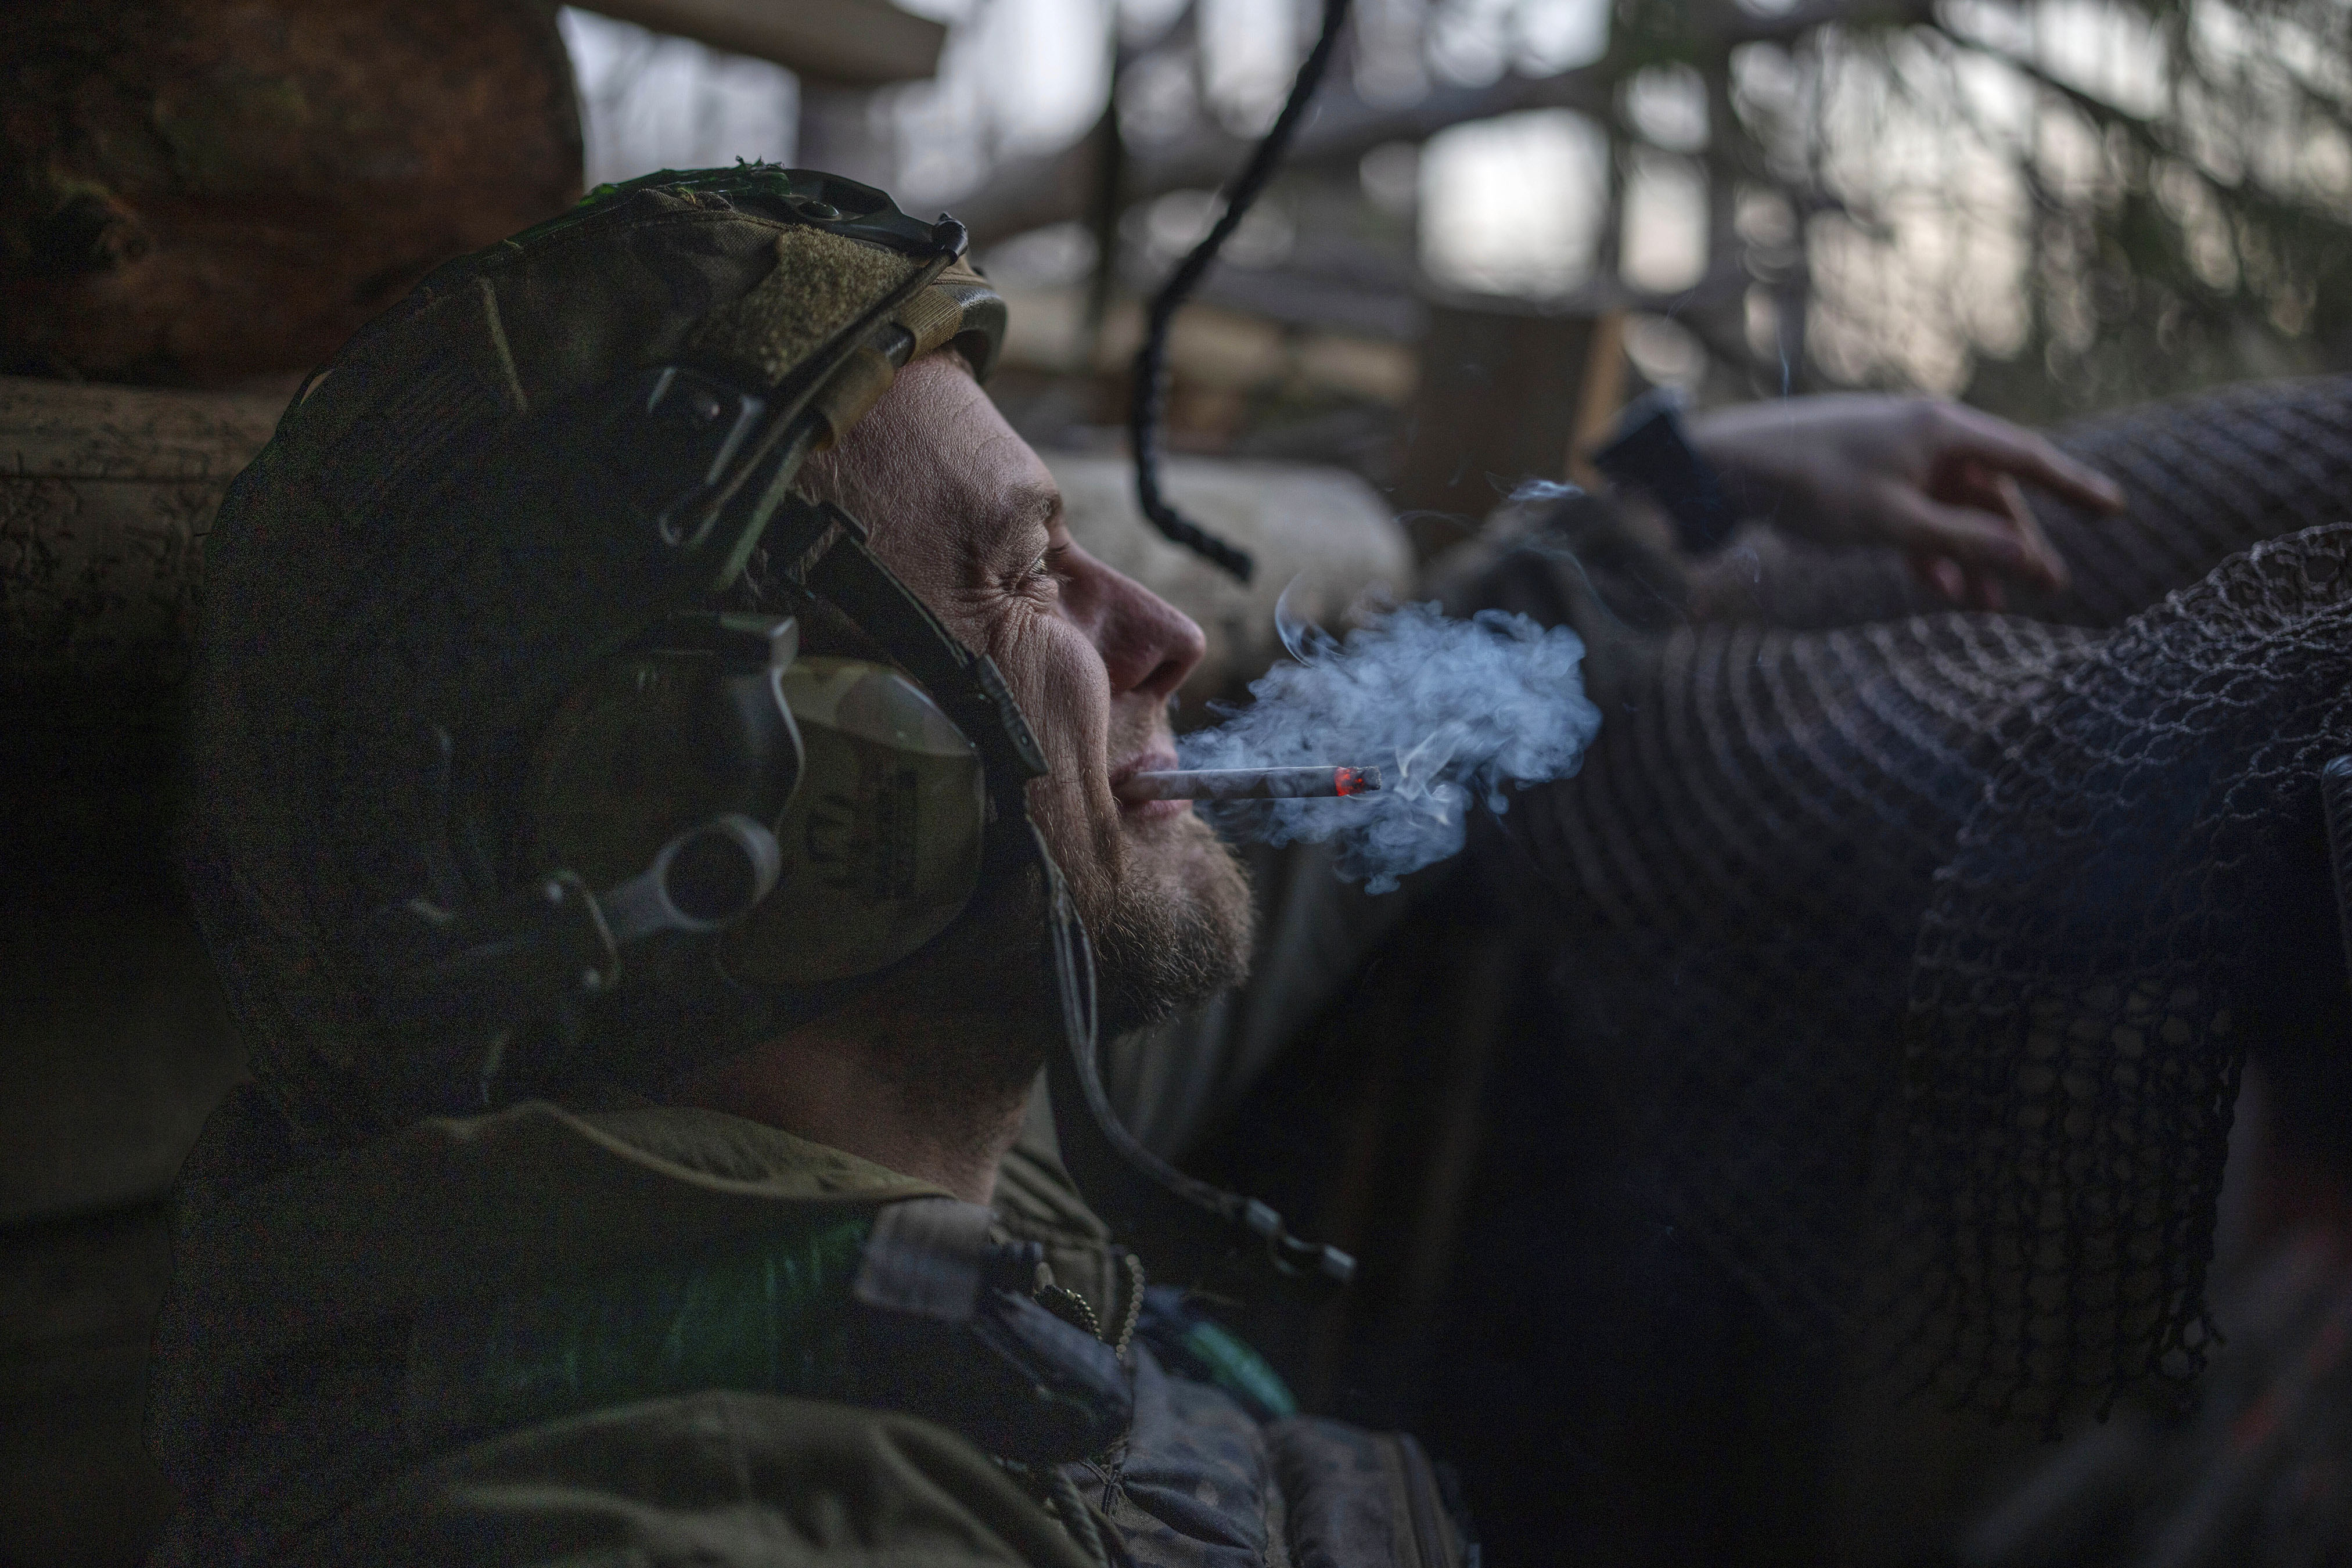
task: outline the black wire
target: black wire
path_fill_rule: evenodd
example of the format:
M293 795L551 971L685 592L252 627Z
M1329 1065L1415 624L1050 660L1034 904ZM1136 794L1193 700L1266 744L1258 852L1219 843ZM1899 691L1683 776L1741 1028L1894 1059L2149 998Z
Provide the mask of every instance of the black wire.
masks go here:
M1046 886L1049 940L1066 1049L1049 1058L1049 1084L1064 1162L1087 1195L1099 1204L1111 1197L1118 1165L1142 1177L1160 1192L1253 1237L1276 1272L1320 1292L1346 1285L1353 1275L1355 1261L1341 1250L1297 1238L1270 1206L1181 1173L1136 1141L1112 1107L1101 1074L1095 966L1086 929L1041 833L1033 822L1029 826Z
M1172 319L1276 172L1328 63L1351 0L1325 0L1320 36L1300 67L1282 110L1232 186L1223 214L1207 236L1190 252L1151 301L1145 341L1135 363L1130 425L1140 509L1166 538L1205 557L1246 584L1254 574L1251 555L1210 533L1177 511L1161 495L1159 476L1159 427L1167 388L1166 342Z

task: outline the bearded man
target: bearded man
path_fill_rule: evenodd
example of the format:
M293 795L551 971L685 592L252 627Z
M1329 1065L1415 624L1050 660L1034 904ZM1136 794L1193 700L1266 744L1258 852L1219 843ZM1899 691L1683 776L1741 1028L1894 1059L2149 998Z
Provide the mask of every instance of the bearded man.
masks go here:
M314 378L220 514L194 711L191 884L252 1049L255 1082L215 1117L178 1189L175 1286L161 1328L152 1439L184 1499L166 1561L1181 1563L1460 1562L1465 1540L1417 1447L1301 1418L1248 1351L1158 1291L1079 1201L1029 1102L1048 1051L1160 1013L1239 977L1251 940L1248 893L1235 861L1182 803L1121 803L1123 775L1173 762L1168 700L1203 650L1195 625L1071 543L1049 476L980 390L1003 331L1003 303L961 260L961 229L908 221L878 193L824 176L756 167L646 180L435 275Z

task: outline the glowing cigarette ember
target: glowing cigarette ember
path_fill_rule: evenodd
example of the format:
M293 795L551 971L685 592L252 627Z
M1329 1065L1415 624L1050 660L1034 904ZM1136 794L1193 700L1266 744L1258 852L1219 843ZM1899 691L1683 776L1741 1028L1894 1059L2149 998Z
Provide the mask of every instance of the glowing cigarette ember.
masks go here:
M1119 797L1129 802L1158 800L1225 800L1262 798L1344 797L1378 791L1384 786L1378 768L1309 766L1261 769L1232 769L1143 772L1129 776L1117 787Z

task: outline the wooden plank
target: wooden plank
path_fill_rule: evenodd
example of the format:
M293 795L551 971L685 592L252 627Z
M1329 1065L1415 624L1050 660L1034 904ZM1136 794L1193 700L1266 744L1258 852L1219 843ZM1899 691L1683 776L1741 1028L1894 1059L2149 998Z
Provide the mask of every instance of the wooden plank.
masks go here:
M1598 388L1588 407L1587 383L1596 368L1612 377L1617 339L1613 315L1548 310L1500 301L1464 300L1433 305L1408 444L1402 458L1394 502L1404 512L1423 558L1469 535L1513 487L1527 479L1560 480L1571 450L1591 433L1580 427L1579 416L1613 403L1613 387Z
M928 78L935 74L947 31L942 24L902 11L882 0L599 0L586 9L656 31L690 38L716 48L768 59L806 77L847 86L874 86Z
M268 396L0 376L0 478L136 480L161 483L212 479L225 486L268 440L285 400Z

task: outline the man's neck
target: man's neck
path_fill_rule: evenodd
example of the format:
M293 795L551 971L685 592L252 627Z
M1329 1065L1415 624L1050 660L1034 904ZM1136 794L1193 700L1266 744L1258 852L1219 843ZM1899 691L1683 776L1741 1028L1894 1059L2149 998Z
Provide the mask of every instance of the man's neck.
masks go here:
M1035 1065L1017 1072L972 1055L968 1045L941 1056L904 1041L851 1037L806 1029L690 1076L673 1088L671 1101L739 1115L862 1157L902 1174L930 1182L965 1201L986 1205L992 1197L998 1163L1019 1134Z

